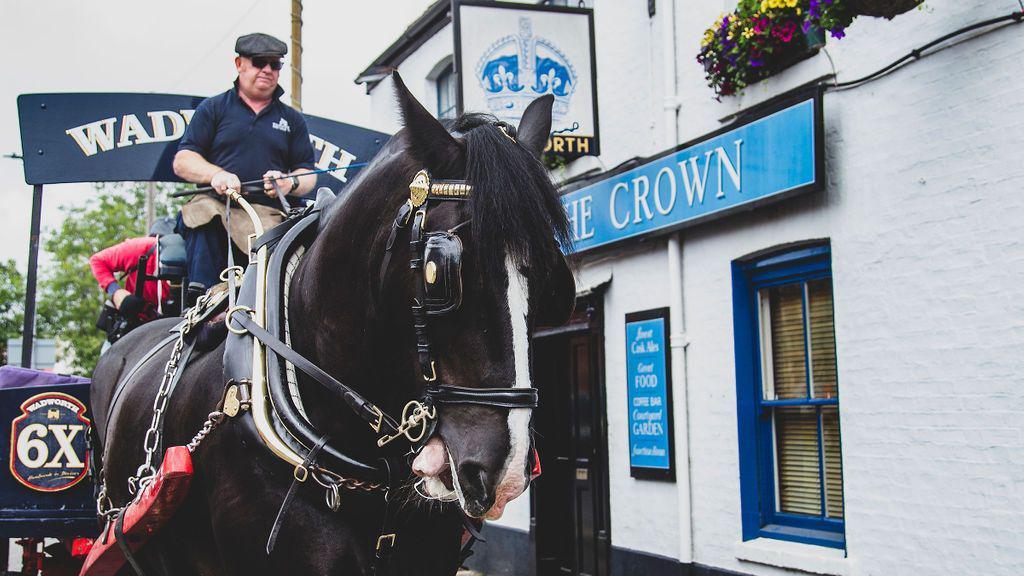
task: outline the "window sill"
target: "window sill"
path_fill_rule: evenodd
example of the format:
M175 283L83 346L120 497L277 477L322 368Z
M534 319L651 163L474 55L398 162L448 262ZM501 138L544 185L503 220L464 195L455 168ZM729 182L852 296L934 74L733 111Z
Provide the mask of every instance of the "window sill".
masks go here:
M853 573L851 560L846 557L844 550L765 538L758 538L751 540L737 543L734 548L735 557L741 561L802 571L808 573L835 576L847 576Z

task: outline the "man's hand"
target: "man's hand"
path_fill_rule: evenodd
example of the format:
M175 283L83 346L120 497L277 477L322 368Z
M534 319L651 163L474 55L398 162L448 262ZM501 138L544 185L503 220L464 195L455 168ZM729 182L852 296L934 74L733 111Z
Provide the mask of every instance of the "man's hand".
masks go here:
M146 302L141 298L122 288L117 290L112 297L113 302L115 306L124 316L128 317L140 314L143 310Z
M271 197L276 197L278 189L284 195L288 195L291 191L293 184L291 177L289 175L277 170L269 170L263 175L264 183L264 190L267 195Z
M226 171L220 171L213 175L211 179L210 184L218 194L225 195L228 188L233 189L237 192L241 193L241 182L237 175Z

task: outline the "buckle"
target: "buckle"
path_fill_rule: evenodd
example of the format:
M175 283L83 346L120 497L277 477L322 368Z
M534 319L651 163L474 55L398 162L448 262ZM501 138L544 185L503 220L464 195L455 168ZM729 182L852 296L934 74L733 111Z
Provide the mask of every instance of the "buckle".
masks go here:
M301 483L304 482L308 479L309 472L308 469L304 465L300 465L295 467L293 473L294 479Z
M376 416L376 422L369 424L375 433L379 433L381 429L383 423L384 415L381 409L375 405L373 405L371 410Z
M376 545L376 550L379 554L385 547L385 552L389 551L394 546L396 539L396 533L388 533L386 534L382 534L378 537Z
M435 360L431 360L430 369L431 367L431 373L429 377L425 374L422 375L424 380L427 382L434 382L437 380Z

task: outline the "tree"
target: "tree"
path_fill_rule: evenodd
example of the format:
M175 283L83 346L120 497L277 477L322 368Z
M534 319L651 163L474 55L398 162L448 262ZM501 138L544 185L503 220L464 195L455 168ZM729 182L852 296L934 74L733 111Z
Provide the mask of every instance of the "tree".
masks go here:
M52 258L42 275L39 306L40 316L39 322L47 333L61 340L72 357L62 359L68 363L76 374L90 375L98 359L105 335L94 326L105 298L91 273L89 259L92 254L126 239L145 235L145 182L108 185L97 185L98 196L85 207L62 207L65 217L59 228L45 236L44 248ZM158 184L154 212L156 217L171 216L177 212L177 202L172 202L167 195L174 189L170 185Z
M22 331L23 317L23 305L25 293L25 282L13 259L0 262L0 364L7 364L11 361L18 363L20 359L8 359L7 343L8 339L20 337Z

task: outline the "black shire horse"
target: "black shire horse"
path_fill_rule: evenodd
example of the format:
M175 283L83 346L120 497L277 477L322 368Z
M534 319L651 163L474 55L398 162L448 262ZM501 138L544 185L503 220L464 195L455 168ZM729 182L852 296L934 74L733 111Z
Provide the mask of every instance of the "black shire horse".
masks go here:
M419 398L425 386L418 361L411 303L419 279L410 268L409 228L399 229L390 265L384 266L385 248L397 211L410 197L409 184L420 169L439 179L464 179L474 187L468 202L437 202L423 227L425 233L453 230L463 245L461 306L447 315L429 317L428 330L439 382L476 389L530 387L529 333L537 324L556 325L567 321L575 296L571 274L560 251L569 236L566 215L539 157L551 129L551 96L532 101L517 129L486 115L467 114L443 126L414 99L396 73L394 81L404 125L372 163L321 215L316 235L291 278L288 308L292 348L395 417L409 399ZM244 411L209 434L193 456L195 474L187 500L170 521L138 554L146 573L182 575L371 574L386 504L382 493L342 489L340 509L332 512L325 504L324 490L311 481L301 483L283 518L274 550L265 552L268 535L293 476L293 467L272 456L237 419L251 416ZM528 486L531 448L530 409L442 403L432 437L415 458L403 489L391 489L386 505L401 508L390 573L406 575L452 575L457 570L465 516L494 519ZM117 507L131 500L126 483L143 460L143 438L151 422L153 401L172 347L166 345L137 372L109 411L117 383L156 344L166 338L174 320L162 320L140 328L105 352L95 371L92 392L96 448L111 499ZM167 405L163 446L187 444L225 392L224 342L194 354ZM297 383L308 419L338 451L369 463L386 454L413 456L404 437L380 449L375 434L335 395L301 372Z

